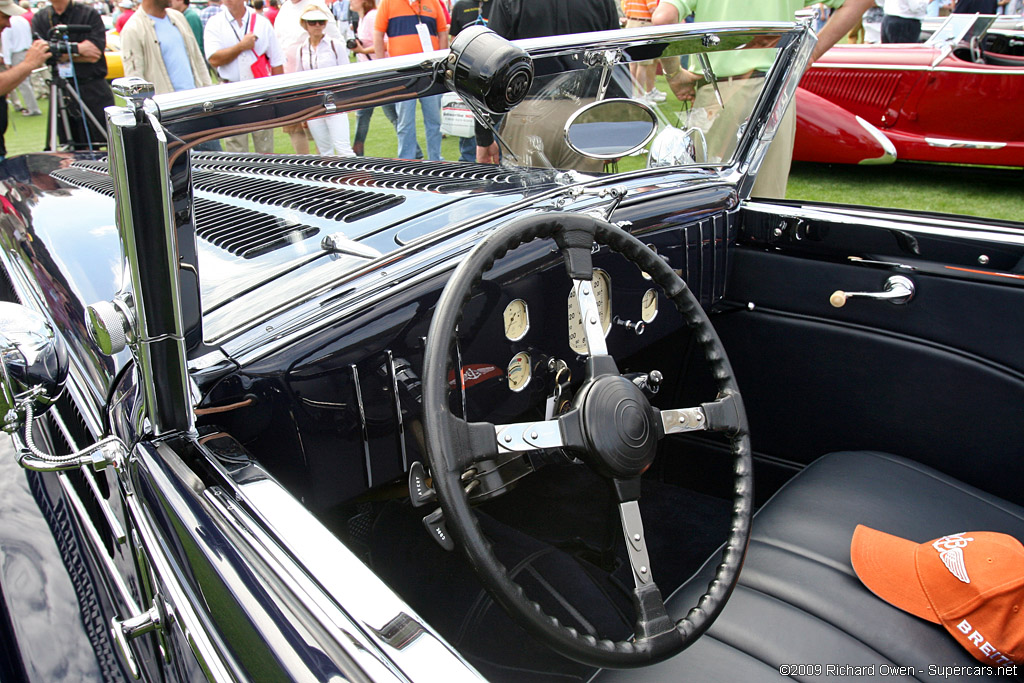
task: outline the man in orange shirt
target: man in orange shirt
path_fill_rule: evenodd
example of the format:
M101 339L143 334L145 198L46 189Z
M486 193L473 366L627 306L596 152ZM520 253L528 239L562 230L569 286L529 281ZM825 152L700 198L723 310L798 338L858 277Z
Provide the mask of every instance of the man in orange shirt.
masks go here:
M637 97L652 103L664 102L667 96L655 87L656 70L657 66L653 60L644 62L630 63L630 72L635 79L640 90ZM660 0L621 0L621 6L626 18L625 28L650 27L652 23L652 15Z
M381 0L378 4L374 28L374 41L375 59L385 58L384 37L388 39L387 54L394 57L448 48L448 24L443 10L438 0ZM416 155L416 99L397 103L398 158L414 159ZM441 95L420 98L427 144L427 157L431 160L441 160Z

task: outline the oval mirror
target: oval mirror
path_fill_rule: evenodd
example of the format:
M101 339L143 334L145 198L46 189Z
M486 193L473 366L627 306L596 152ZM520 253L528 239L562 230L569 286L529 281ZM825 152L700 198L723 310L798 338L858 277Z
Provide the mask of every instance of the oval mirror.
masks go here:
M38 415L46 411L62 393L68 370L68 354L63 342L43 316L23 306L7 302L0 302L0 412L6 432L16 431L23 425L25 400L32 394L33 412Z
M657 118L655 112L647 105L636 100L621 98L613 98L592 103L576 112L567 122L565 128L565 141L572 150L585 157L597 159L615 159L631 154L644 147L654 136L657 130Z

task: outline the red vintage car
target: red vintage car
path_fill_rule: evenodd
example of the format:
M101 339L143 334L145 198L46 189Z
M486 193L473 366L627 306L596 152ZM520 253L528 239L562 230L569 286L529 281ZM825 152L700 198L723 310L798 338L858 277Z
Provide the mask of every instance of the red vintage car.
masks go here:
M1024 167L1024 119L1020 115L1024 94L1024 30L990 30L996 17L975 15L952 15L924 44L842 45L832 48L806 71L797 94L797 130L794 160L840 163L876 164L907 160Z

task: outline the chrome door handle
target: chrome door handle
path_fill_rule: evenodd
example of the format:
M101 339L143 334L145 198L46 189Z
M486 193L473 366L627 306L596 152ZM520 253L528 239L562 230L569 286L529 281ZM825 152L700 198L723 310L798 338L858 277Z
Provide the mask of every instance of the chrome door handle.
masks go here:
M844 306L847 300L854 297L888 301L894 304L905 304L915 295L915 284L908 278L901 275L888 277L882 292L846 292L842 290L837 290L830 296L829 301L832 306L838 308Z

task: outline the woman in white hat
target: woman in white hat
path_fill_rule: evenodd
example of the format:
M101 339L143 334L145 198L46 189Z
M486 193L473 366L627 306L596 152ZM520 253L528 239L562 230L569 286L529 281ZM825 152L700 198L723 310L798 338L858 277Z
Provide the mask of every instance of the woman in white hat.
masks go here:
M300 24L308 36L297 45L294 62L298 71L336 66L348 63L346 46L324 35L328 21L333 20L320 7L313 5L304 10L300 17ZM313 119L307 123L320 154L351 157L355 155L350 143L348 113L340 113Z

